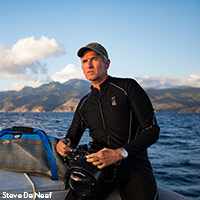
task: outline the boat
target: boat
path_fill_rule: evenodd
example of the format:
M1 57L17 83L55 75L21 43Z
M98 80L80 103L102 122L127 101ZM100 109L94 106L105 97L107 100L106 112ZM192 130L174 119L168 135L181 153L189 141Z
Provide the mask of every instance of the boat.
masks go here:
M4 170L0 170L0 199L15 199L26 200L43 199L60 200L64 200L69 192L69 188L66 188L66 185L64 181L58 181L52 180L49 178L42 176L37 176L29 175L25 173L13 172ZM170 190L163 186L159 185L158 186L158 192L159 200L190 200L182 195ZM116 190L107 197L106 200L121 200L120 196L118 191Z
M27 173L17 172L5 170L0 166L0 199L22 199L27 200L44 199L61 200L65 200L68 194L69 194L70 188L66 186L65 180L56 180L55 176L55 170L52 170L52 164L50 168L52 177L43 175L43 176L29 174ZM102 171L93 166L94 167L89 166L85 159L85 155L94 148L88 149L86 145L81 145L76 148L68 158L69 163L74 165L69 168L67 173L70 178L69 182L77 194L82 192L86 192L91 193L96 185L97 180ZM25 139L27 143L28 140L33 140L29 137L35 136L35 139L42 140L42 143L36 143L50 147L47 138L48 139L46 134L40 130L30 128L26 127L14 127L11 129L4 129L1 133L3 136L6 135L7 140L10 139L18 141L18 138ZM159 200L187 200L189 199L162 186L158 185L158 192ZM107 197L106 200L121 200L118 189ZM26 154L21 155L31 155L31 160L33 156L32 151L27 151L27 147L23 149L23 144L19 148L23 153L26 152ZM53 155L51 148L46 153L53 157ZM14 165L19 161L14 154L15 163L11 164ZM84 185L83 190L81 188L80 184ZM66 179L65 174L62 178ZM35 147L35 143L31 146ZM92 143L93 147L96 146ZM53 163L49 160L50 164ZM48 174L47 172L42 174ZM9 156L9 161L11 159ZM61 176L56 176L57 178ZM40 172L41 175L41 171L36 171ZM20 144L16 142L18 145Z

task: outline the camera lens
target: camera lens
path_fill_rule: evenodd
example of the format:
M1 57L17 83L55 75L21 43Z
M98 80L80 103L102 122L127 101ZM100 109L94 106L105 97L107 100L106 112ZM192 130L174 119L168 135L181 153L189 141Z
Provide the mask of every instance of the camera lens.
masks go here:
M69 168L66 175L66 181L68 185L72 191L73 195L77 197L82 197L89 196L95 193L100 184L102 176L102 170L99 169L91 163L86 162L86 155L96 152L100 149L93 145L96 148L92 149L92 148L88 149L87 145L79 145L78 148L74 149L72 153L66 158L68 158L66 162L69 166Z
M82 170L83 171L73 171L70 176L69 180L69 184L72 190L78 195L82 196L86 196L92 193L95 189L95 182L96 182L94 178L89 175L86 171Z

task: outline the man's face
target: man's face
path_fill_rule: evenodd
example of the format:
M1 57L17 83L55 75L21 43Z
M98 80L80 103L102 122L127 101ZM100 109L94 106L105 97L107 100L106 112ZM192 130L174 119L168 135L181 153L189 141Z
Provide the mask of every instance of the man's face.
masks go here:
M102 56L97 54L96 52L89 50L88 51L87 50L82 58L81 57L82 62L82 66L83 72L86 78L93 83L98 84L99 84L104 81L107 77L107 70L109 66L110 61L108 59L105 63L104 60L103 61Z

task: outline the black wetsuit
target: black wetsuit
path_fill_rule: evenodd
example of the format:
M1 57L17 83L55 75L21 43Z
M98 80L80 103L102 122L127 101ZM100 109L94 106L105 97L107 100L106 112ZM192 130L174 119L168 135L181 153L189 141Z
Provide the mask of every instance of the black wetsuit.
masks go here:
M135 80L131 79L109 77L100 86L100 91L92 87L91 92L82 98L77 108L70 128L66 136L71 139L73 148L77 146L86 128L88 128L93 141L96 142L104 147L115 149L123 146L128 152L128 158L123 160L122 161L119 167L118 180L116 181L121 187L123 182L124 188L129 178L144 172L149 172L151 177L149 182L148 178L144 181L149 184L149 188L155 192L155 182L151 167L147 153L147 148L157 141L159 137L159 127L156 122L152 105L146 93ZM124 192L130 195L130 196L123 199L131 199L132 192L136 193L139 189L131 183L133 189L129 192ZM141 174L138 180L143 179ZM137 179L135 176L132 182ZM125 187L122 191L126 191ZM146 174L144 177L149 177ZM137 180L135 183L138 186ZM153 199L151 196L149 199ZM144 185L144 190L146 190Z

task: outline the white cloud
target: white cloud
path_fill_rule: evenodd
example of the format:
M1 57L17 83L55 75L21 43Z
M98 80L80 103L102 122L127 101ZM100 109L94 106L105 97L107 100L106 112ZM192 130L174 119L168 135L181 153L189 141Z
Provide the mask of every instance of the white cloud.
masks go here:
M181 86L199 87L200 87L200 74L192 74L188 76L183 78L178 78L167 76L151 76L153 77L147 76L137 77L136 80L143 86L141 87L148 88L169 88Z
M40 60L49 56L56 56L61 54L64 53L64 47L60 45L52 38L52 39L42 36L39 40L35 40L34 36L26 38L21 39L15 44L14 44L12 48L9 48L2 44L0 44L0 73L2 74L9 75L24 74L35 73L35 74L39 73L43 73L47 71L47 69L46 64L41 63Z
M58 82L63 83L71 79L75 79L76 78L81 79L85 79L85 78L82 71L80 67L78 67L73 64L68 64L68 65L64 67L64 68L60 70L62 71L57 72L51 76L51 79L54 81L60 81Z
M45 83L49 83L51 80L50 78L45 76L45 77L39 79L36 75L32 74L33 75L25 74L20 74L16 75L12 75L10 79L10 75L3 76L5 77L3 78L8 80L4 81L2 79L2 83L5 82L10 83L5 85L3 90L5 91L10 90L20 90L24 87L27 86L34 87L32 88L38 87L43 84ZM1 79L1 75L0 77Z
M41 79L48 79L47 74L48 69L46 63L41 62L41 59L51 56L57 56L63 54L65 51L63 46L58 44L54 38L50 39L44 36L37 40L33 37L23 38L21 39L15 44L10 48L9 48L3 44L0 44L0 77L2 81L8 81L10 84L5 90L13 89L18 90L22 89L24 86L28 86L37 87L44 83L48 82L50 79L45 81Z
M5 87L5 91L10 90L15 90L19 91L20 90L26 86L27 86L34 87L32 88L38 87L43 84L47 82L42 82L39 80L33 80L25 81L21 80L21 81L14 82L6 88Z
M45 83L49 83L51 81L58 81L61 83L63 83L71 79L76 79L74 78L81 79L85 79L85 78L80 67L78 67L73 64L68 64L68 65L59 71L54 74L50 77L46 77L41 80L41 79L39 80L37 76L33 74L20 74L9 76L11 75L6 75L5 74L4 79L10 79L11 76L13 80L9 86L4 89L5 91L8 90L21 90L24 86L38 87L43 84Z

